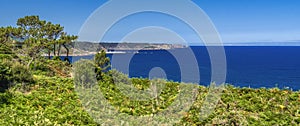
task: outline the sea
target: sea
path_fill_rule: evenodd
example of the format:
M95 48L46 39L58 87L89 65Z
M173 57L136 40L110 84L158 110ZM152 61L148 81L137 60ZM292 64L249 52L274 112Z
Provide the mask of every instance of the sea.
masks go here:
M192 46L188 48L182 48L167 50L154 50L124 51L127 53L108 54L107 56L111 58L112 69L116 69L126 74L130 77L149 78L154 77L153 70L159 73L164 73L162 77L171 81L180 82L188 82L195 83L206 86L212 82L212 70L214 69L212 63L215 63L215 59L224 58L219 64L223 67L221 73L225 70L225 83L230 84L236 87L265 88L277 88L297 91L300 90L300 46L225 46L224 49L225 55L218 56L211 54L215 51L208 51L209 47L201 46ZM76 56L72 57L72 62L76 62L80 59L92 59L93 55L88 56ZM185 70L190 70L187 72L182 72ZM200 74L196 74L198 70ZM186 57L191 57L193 60Z

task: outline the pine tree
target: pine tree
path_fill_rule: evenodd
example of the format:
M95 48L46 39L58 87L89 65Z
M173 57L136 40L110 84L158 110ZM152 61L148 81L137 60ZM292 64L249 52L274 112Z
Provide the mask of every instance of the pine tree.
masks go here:
M106 56L106 52L103 50L101 50L101 52L96 54L94 60L96 66L95 67L95 71L97 80L102 80L103 73L105 73L110 67L110 59Z

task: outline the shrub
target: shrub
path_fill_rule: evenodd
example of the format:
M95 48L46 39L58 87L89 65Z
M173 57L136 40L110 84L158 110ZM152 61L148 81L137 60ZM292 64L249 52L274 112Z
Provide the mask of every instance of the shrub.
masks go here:
M103 74L107 72L107 71L110 67L110 59L106 56L106 52L103 50L101 50L101 52L96 54L94 58L94 62L96 66L95 68L96 76L97 80L102 80L103 78Z
M29 83L33 81L32 75L29 69L25 66L17 62L13 64L11 68L12 75L12 79L14 82L21 83Z
M7 89L8 89L9 85L9 81L11 80L11 76L12 72L11 74L11 69L9 65L8 66L7 61L3 60L0 62L0 92L2 92Z
M35 65L30 69L34 69L33 73L36 75L43 75L51 77L56 76L69 77L71 72L71 66L68 62L60 60L56 60L42 59L38 59L40 60L36 60L33 64Z
M74 82L77 87L78 86L84 87L86 88L91 87L97 83L95 69L93 61L84 59L82 59L74 63L73 75L74 79Z
M0 62L0 83L1 83L0 87L0 91L2 92L9 88L9 87L13 86L17 84L20 84L25 85L30 83L33 82L33 78L31 73L29 69L25 66L24 65L19 63L20 62L15 62L9 61L6 59L2 59L2 62Z

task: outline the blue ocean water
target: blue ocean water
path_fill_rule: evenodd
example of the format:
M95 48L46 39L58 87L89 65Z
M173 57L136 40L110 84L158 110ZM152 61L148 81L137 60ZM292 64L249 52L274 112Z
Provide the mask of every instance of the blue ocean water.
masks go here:
M227 64L226 83L228 83L238 87L244 87L259 88L263 87L268 88L276 87L283 88L288 88L294 90L300 90L300 46L225 46L226 60ZM140 50L139 53L134 54L130 53L126 54L113 54L107 55L114 60L112 60L112 67L126 73L131 77L148 77L151 70L156 67L161 68L166 74L168 80L181 81L181 67L176 58L188 55L194 55L197 61L198 69L200 72L200 81L197 81L196 77L192 75L194 71L198 70L188 63L182 65L186 67L191 67L191 73L188 77L188 82L198 83L202 85L209 85L211 81L211 61L206 47L202 46L193 46L189 48L193 51L193 54L187 53L187 49L159 50ZM125 63L128 62L128 72L115 66ZM73 57L73 62L81 58L92 58L92 56L86 56L84 57ZM125 57L132 57L129 60Z

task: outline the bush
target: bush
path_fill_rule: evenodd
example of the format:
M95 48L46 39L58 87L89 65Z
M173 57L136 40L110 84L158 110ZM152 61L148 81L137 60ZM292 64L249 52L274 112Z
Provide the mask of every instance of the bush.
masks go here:
M78 86L84 87L86 88L91 87L97 83L95 69L93 61L84 59L82 59L74 63L74 69L73 73L74 81L75 85Z
M33 71L32 71L34 75L43 75L51 77L58 76L66 77L70 77L71 70L72 70L71 66L68 62L60 60L51 60L43 58L40 59L35 61L31 67L32 70L33 68Z
M12 75L12 79L14 82L21 83L29 83L33 81L32 75L29 69L25 66L17 62L13 64L11 68Z
M20 84L25 85L30 83L33 82L33 78L31 73L29 69L25 66L21 64L18 62L13 63L12 61L8 61L7 59L2 59L2 62L0 62L0 83L1 83L0 87L0 91L2 92L9 88L9 87L13 86L17 84Z
M6 90L7 88L8 90L10 79L11 81L12 72L11 74L11 69L6 60L2 60L0 63L0 92L2 92Z

